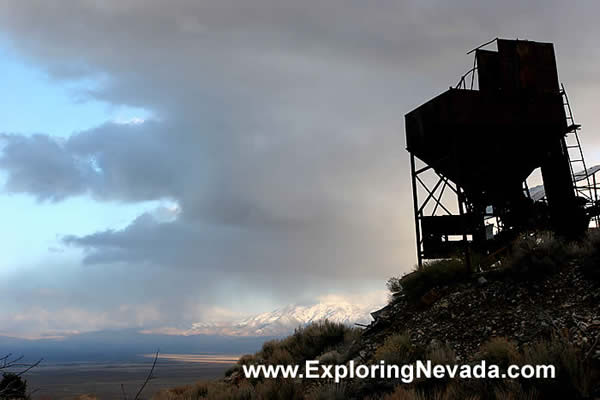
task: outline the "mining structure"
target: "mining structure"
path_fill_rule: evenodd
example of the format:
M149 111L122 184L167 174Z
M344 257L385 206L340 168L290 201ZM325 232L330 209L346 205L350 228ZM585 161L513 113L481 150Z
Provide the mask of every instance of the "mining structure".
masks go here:
M519 233L536 230L550 230L561 236L573 238L583 235L590 226L598 226L600 210L596 178L599 167L588 168L585 163L579 137L580 126L574 122L571 106L564 88L559 82L553 43L518 40L495 39L467 53L474 54L473 68L461 77L457 85L423 104L405 115L406 145L410 155L418 262L421 266L424 260L474 254L490 257L504 249ZM535 171L539 171L544 184L534 188L527 187L527 178ZM498 50L489 50L495 43Z

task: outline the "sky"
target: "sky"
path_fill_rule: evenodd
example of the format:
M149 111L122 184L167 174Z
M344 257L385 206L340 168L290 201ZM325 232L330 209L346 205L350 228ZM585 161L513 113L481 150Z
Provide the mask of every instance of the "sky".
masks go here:
M600 163L598 49L598 6L595 2L523 1L488 2L311 0L299 2L267 0L172 1L140 0L27 1L5 0L0 5L0 222L3 253L0 261L0 335L35 337L109 329L186 329L197 323L268 311L289 304L314 302L329 295L354 301L380 295L388 278L408 272L416 262L408 156L405 150L403 114L455 84L473 62L467 51L497 36L554 42L560 78L567 88L577 122L583 125L582 141L588 164Z

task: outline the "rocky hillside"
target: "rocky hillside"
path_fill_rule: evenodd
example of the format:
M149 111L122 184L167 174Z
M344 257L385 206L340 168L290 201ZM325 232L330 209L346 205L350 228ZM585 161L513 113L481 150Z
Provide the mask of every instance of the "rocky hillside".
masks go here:
M479 274L459 284L436 286L432 288L416 302L410 300L400 293L384 308L372 314L375 319L363 333L363 353L367 359L391 332L409 331L412 343L425 345L434 340L448 343L460 359L466 359L484 343L493 337L508 337L520 346L556 334L563 335L590 357L600 359L600 347L597 340L600 335L600 287L596 281L587 278L580 263L571 260L566 267L555 273L537 280L520 280L518 275L508 277L493 271L486 274Z

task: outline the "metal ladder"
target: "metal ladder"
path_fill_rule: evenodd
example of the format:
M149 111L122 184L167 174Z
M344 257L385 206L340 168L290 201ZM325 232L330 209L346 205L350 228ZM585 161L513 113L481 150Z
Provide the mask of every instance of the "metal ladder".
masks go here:
M571 172L575 194L580 197L584 198L589 204L594 202L592 186L585 161L578 132L582 126L575 124L571 106L565 88L561 82L561 93L567 121L567 132L565 136L565 144Z

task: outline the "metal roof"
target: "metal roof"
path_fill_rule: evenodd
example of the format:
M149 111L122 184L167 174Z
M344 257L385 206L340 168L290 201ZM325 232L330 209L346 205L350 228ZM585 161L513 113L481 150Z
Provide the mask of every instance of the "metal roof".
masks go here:
M587 169L586 171L581 171L574 174L575 183L585 179L589 176L591 176L600 171L600 165L596 165ZM538 201L545 197L545 190L543 185L539 185L534 187L529 188L529 192L531 197L533 201Z

